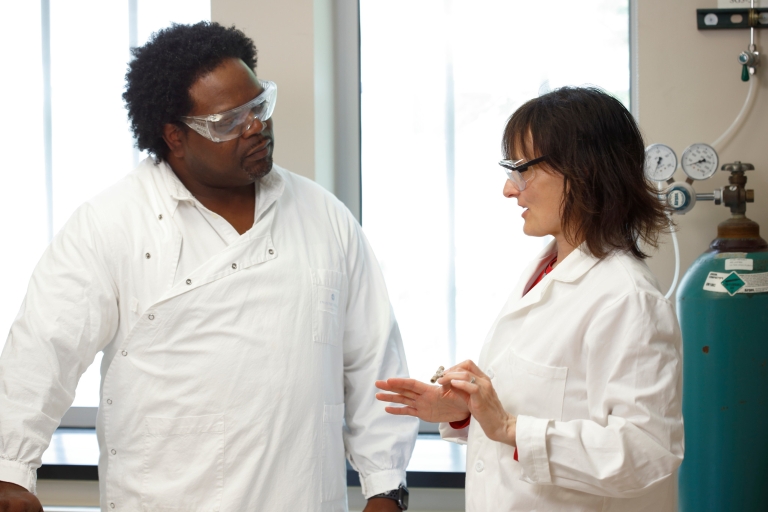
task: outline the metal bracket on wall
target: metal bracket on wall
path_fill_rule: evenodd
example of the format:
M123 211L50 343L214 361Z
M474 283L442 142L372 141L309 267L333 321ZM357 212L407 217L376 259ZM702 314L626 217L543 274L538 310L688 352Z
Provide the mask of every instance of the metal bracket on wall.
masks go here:
M730 8L726 9L697 9L697 24L699 30L732 29L768 28L768 8L757 8L753 9L747 8Z

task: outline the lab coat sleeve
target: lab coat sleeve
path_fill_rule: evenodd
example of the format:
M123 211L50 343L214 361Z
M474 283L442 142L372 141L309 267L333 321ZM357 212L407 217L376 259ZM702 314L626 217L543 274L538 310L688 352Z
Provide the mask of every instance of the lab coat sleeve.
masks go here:
M104 346L115 334L118 320L116 292L104 263L100 239L92 211L87 204L76 212L47 249L34 271L20 311L12 326L0 359L0 476L0 481L12 482L34 492L36 485L36 470L41 464L42 455L61 419L73 401L78 380Z
M448 422L441 422L439 425L439 432L442 439L459 444L467 444L469 428L469 426L459 429L452 428Z
M418 430L418 419L411 417L393 416L384 411L385 404L375 399L375 381L395 377L408 377L408 371L401 336L389 300L382 274L372 250L356 221L349 215L349 242L347 250L348 294L344 340L344 379L346 414L345 444L350 463L359 472L362 490L366 498L396 488L405 482L406 468L412 453Z
M590 419L565 421L518 416L517 441L519 460L523 468L522 480L537 484L550 484L598 495L622 498L636 497L650 491L655 483L674 475L683 458L683 427L681 407L681 335L672 307L665 299L642 292L632 292L600 311L588 327L584 339L587 360L586 389Z

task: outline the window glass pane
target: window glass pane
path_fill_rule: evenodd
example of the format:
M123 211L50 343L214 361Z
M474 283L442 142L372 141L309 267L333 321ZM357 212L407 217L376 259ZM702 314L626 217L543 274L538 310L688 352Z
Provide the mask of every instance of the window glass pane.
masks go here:
M210 0L117 0L110 2L91 0L71 0L66 2L50 2L52 200L49 206L46 190L43 105L41 2L16 2L13 7L13 21L0 34L0 55L15 79L0 81L0 91L6 99L6 116L14 123L2 123L0 129L8 190L12 190L0 204L3 233L13 243L14 251L5 251L2 257L3 286L0 292L0 343L4 344L11 324L19 309L32 271L48 242L48 209L52 210L52 230L54 234L63 226L77 207L114 183L131 170L137 160L122 98L131 40L143 45L152 33L175 22L190 23L210 19ZM100 354L82 377L73 406L98 406ZM131 34L130 9L136 14L135 34Z
M116 181L130 170L132 159L132 139L127 127L125 111L121 96L129 51L128 12L128 0L115 0L108 2L97 0L70 0L66 2L51 2L51 81L53 180L53 232L57 233L77 207Z
M506 120L519 105L551 87L592 84L603 88L628 104L629 94L628 0L553 0L547 3L498 0L361 0L362 221L366 232L381 263L404 340L412 376L428 379L439 365L445 366L469 358L476 360L486 334L526 265L549 240L524 236L520 211L515 201L501 196L505 178L499 165L501 136Z
M3 197L0 203L0 219L4 250L0 256L0 348L4 346L10 326L18 312L32 271L48 241L47 210L43 129L43 97L40 2L14 2L8 19L0 33L0 56L3 63L3 78L0 82L0 95L3 99L3 114L5 121L0 124L0 146L3 162Z

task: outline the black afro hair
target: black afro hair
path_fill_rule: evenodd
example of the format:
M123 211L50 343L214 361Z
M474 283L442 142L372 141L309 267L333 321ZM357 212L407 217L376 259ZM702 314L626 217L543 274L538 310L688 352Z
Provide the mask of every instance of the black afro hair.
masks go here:
M218 67L225 59L240 58L249 68L255 70L257 61L257 52L253 41L235 27L224 27L214 22L201 22L193 25L175 24L154 34L144 46L132 49L133 58L126 75L126 90L123 95L132 129L139 149L149 151L159 162L167 156L168 148L163 138L163 126L168 123L179 125L179 119L190 112L193 106L189 90L196 80Z

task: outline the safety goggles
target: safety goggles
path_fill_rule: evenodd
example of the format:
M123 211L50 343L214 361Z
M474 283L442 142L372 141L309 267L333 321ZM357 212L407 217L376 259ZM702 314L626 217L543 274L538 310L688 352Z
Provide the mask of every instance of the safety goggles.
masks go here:
M523 159L514 161L512 160L501 160L498 164L504 168L505 173L510 181L517 187L519 191L523 191L526 187L527 183L531 181L535 176L535 169L532 171L527 180L523 178L522 173L529 169L532 166L545 160L547 157L546 155L527 161Z
M257 97L245 104L221 113L203 116L181 116L181 121L201 135L214 142L222 142L238 138L251 127L255 118L264 124L272 115L276 100L276 83L269 81L258 80L263 90Z

